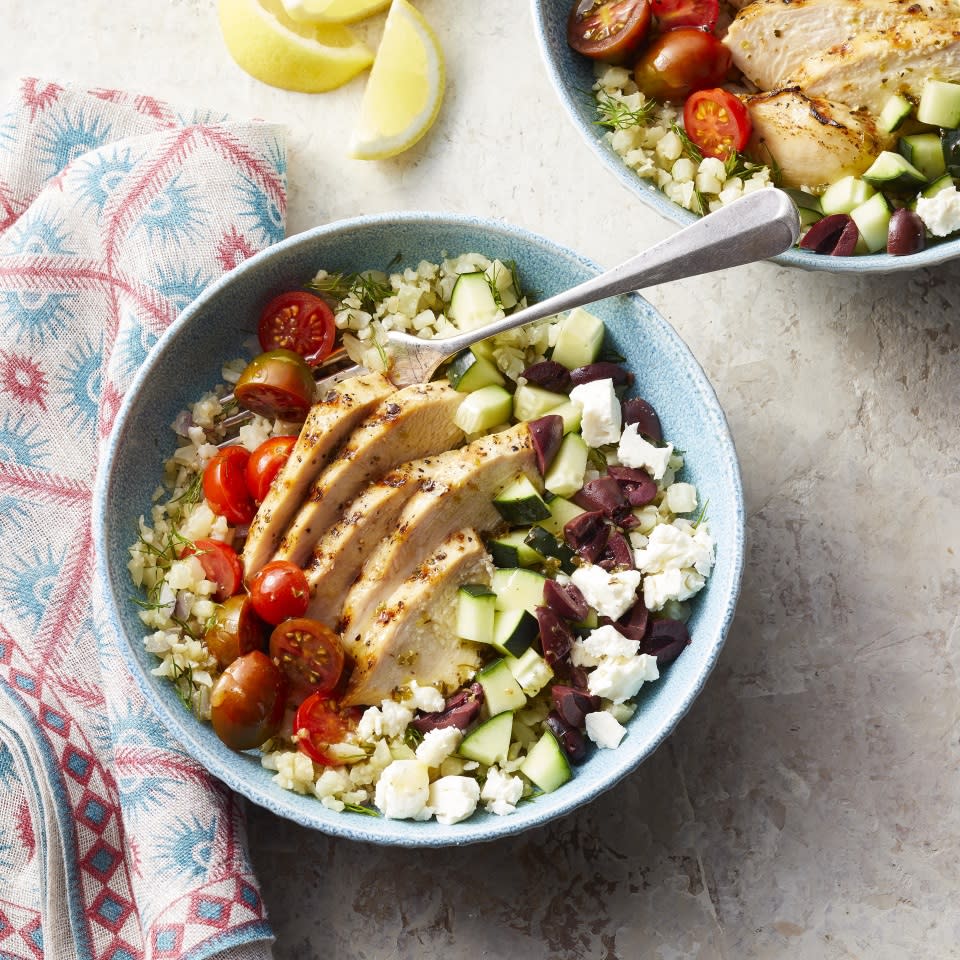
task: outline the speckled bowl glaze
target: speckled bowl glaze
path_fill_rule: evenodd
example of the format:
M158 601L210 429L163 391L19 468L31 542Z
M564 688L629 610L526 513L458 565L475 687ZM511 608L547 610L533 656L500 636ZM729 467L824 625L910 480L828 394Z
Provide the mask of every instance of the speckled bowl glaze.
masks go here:
M533 21L543 59L549 76L562 104L573 123L605 168L617 178L628 190L666 219L684 226L696 219L695 215L674 203L649 181L637 176L603 138L605 130L596 124L595 100L590 92L595 79L592 61L572 51L566 40L566 24L574 0L531 0ZM835 257L820 255L797 248L773 258L775 262L808 270L821 270L842 274L887 273L937 265L960 256L960 238L933 244L921 252L908 256L896 257L883 253L852 257Z
M693 642L660 679L641 690L638 709L618 750L596 750L568 784L503 818L480 811L468 821L451 826L330 812L315 799L279 789L254 754L234 753L220 743L210 726L187 713L170 684L149 674L156 661L143 647L144 630L131 597L134 592L127 570L128 548L137 536L137 517L149 512L151 495L176 444L170 425L179 411L220 380L221 361L242 354L241 344L253 333L259 311L270 295L301 284L321 267L333 272L386 267L398 258L403 266L471 250L516 262L523 287L534 300L561 291L599 272L595 264L544 238L501 223L436 214L399 213L339 222L295 236L248 260L213 285L175 321L150 354L118 415L98 480L94 515L99 572L122 654L150 704L189 753L229 787L279 815L327 833L368 842L409 846L459 845L513 835L573 811L629 774L660 744L692 704L717 659L732 618L740 584L744 544L744 512L738 463L725 418L706 376L679 337L645 300L636 295L608 300L591 308L605 320L613 345L625 356L637 379L636 391L656 406L666 434L687 456L684 477L697 485L702 502L708 502L710 527L718 544L716 568L697 601L690 626Z

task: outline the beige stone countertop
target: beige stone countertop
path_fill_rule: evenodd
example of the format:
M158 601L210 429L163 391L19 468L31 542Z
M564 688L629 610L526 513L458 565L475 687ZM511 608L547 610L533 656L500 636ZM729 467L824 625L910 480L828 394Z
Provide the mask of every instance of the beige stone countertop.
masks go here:
M960 265L861 279L757 265L653 289L648 296L691 347L719 392L741 457L748 517L748 551L739 611L719 663L698 701L670 738L636 773L582 811L517 838L474 847L421 852L365 846L312 833L252 807L249 815L252 850L275 931L278 960L413 958L744 960L783 958L893 960L960 957L960 416ZM0 97L23 75L137 89L164 98L282 122L289 128L289 233L347 216L402 208L456 211L502 218L551 237L608 267L673 231L603 170L566 118L541 66L526 0L418 0L446 49L450 78L443 112L428 139L398 159L372 164L346 159L345 145L363 88L361 79L329 95L305 96L268 88L243 75L224 52L212 0L74 0L0 1Z

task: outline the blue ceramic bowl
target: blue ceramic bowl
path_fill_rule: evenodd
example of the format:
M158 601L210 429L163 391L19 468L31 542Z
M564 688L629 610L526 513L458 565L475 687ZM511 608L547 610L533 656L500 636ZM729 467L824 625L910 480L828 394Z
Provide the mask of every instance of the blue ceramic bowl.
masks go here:
M649 181L637 176L602 138L606 130L596 124L595 100L590 92L595 79L592 61L574 52L566 42L566 25L574 0L531 0L533 20L542 56L552 83L570 119L603 165L632 193L666 219L684 226L696 219L695 215L674 203ZM774 258L775 262L810 270L823 270L840 274L885 273L931 266L960 257L960 238L938 243L910 256L895 257L884 253L852 257L830 257L795 248Z
M176 443L170 425L179 411L220 380L221 361L238 354L267 298L278 292L300 285L322 267L332 272L385 267L399 255L403 266L472 250L516 262L523 288L536 300L560 291L599 273L597 265L546 239L500 223L438 214L399 213L339 222L295 236L255 256L212 285L170 327L148 357L119 414L98 479L94 518L100 571L122 654L150 703L187 751L229 787L280 815L330 834L378 843L417 846L465 844L514 834L576 809L632 772L663 740L690 707L715 663L733 615L740 583L744 544L744 512L738 463L725 418L707 378L679 337L645 300L635 294L606 301L591 308L606 321L609 336L637 376L637 391L658 409L666 436L687 454L685 477L697 485L702 502L708 502L711 530L718 545L715 571L697 600L690 626L693 642L657 682L645 687L620 749L596 751L568 784L503 818L480 811L469 821L452 826L333 813L313 799L278 788L253 754L234 753L219 742L211 727L187 713L170 684L148 673L157 661L143 649L144 628L139 619L127 568L128 548L137 536L137 516L149 512L150 496Z

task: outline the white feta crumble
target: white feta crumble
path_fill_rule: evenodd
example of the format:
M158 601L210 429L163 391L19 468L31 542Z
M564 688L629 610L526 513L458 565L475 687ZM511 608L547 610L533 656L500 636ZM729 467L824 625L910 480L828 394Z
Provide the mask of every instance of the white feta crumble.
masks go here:
M714 542L709 532L708 525L704 522L695 526L687 521L678 520L671 524L665 523L657 525L650 533L646 547L634 551L634 560L638 570L645 574L657 574L667 570L694 568L703 578L710 574L714 561Z
M503 816L513 812L522 795L523 783L520 778L503 772L496 766L491 766L488 771L480 796L485 802L485 809L499 816Z
M697 506L697 498L696 489L693 484L682 482L676 482L667 487L664 496L664 501L668 509L675 514L689 513L695 510Z
M358 736L363 740L370 742L379 737L398 737L402 735L413 717L413 711L404 705L392 700L383 700L380 708L370 706L363 714L359 722L357 730Z
M683 570L671 569L661 573L645 576L643 582L643 593L645 606L651 611L660 611L670 600L685 601L700 591L705 583L705 578L692 569Z
M470 817L475 811L480 798L480 785L474 778L462 776L444 776L433 782L429 787L428 805L434 812L437 822L446 825L456 824Z
M456 726L449 726L428 731L416 749L416 758L431 768L437 768L456 750L462 737L461 731Z
M585 442L591 447L599 447L605 444L616 443L620 438L622 418L620 402L614 388L613 379L596 380L576 386L569 392L570 399L582 407L581 434Z
M646 654L639 654L630 658L606 658L588 674L588 688L590 693L612 701L618 704L630 699L637 694L644 682L653 681L659 678L656 657Z
M611 749L617 748L626 733L626 729L617 720L612 714L606 711L597 711L585 715L585 724L587 736L600 748Z
M575 570L571 576L571 580L580 590L588 604L602 616L607 616L614 620L619 619L635 602L637 589L641 581L641 573L636 570L625 570L610 572L595 564L584 564Z
M420 710L425 713L433 713L443 711L445 704L445 698L439 690L431 686L421 686L413 679L409 685L410 697L406 705L412 708Z
M387 819L405 819L426 820L432 816L432 810L428 807L429 789L429 773L427 765L417 759L395 760L384 769L376 786L374 803Z
M611 625L605 625L592 631L584 638L579 638L574 641L571 653L573 665L589 667L598 665L606 657L619 657L628 658L638 654L639 642L628 638Z
M654 480L661 480L667 469L674 449L671 442L660 448L648 442L639 432L638 424L628 424L619 440L617 455L621 464L629 467L646 469Z
M960 192L955 186L951 189L942 190L933 196L928 198L921 195L917 200L915 211L931 234L937 237L945 237L960 229Z

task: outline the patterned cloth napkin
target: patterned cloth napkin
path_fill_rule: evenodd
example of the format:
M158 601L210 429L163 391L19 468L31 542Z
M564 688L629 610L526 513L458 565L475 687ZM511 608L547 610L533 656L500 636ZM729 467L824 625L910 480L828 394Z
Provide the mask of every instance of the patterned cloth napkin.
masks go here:
M184 753L145 704L114 646L94 588L90 506L99 453L131 378L166 325L219 274L284 235L285 150L277 128L258 122L239 123L205 112L181 113L152 98L105 90L82 91L28 78L0 119L0 527L4 549L0 558L0 957L65 959L268 958L271 935L246 850L241 803Z

